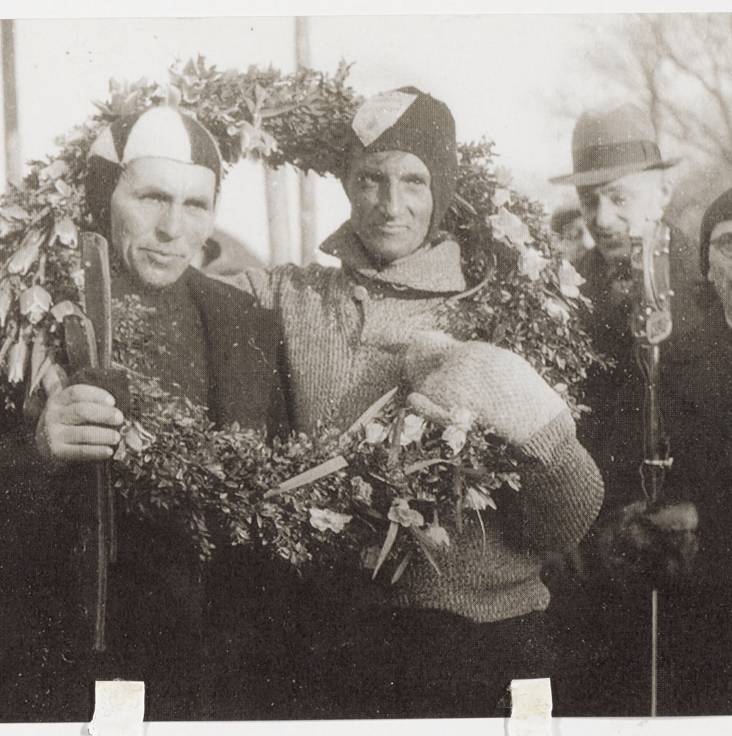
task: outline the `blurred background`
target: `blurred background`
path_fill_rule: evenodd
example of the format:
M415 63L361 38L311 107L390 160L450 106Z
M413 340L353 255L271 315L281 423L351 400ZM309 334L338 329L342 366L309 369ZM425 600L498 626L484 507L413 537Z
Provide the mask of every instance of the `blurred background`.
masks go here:
M574 189L549 185L546 178L571 171L571 132L576 116L588 106L631 100L648 109L664 156L683 155L684 161L674 172L676 188L669 218L694 238L705 206L732 181L732 14L611 15L538 15L277 17L189 19L2 20L3 134L0 180L17 181L23 174L24 162L54 151L54 139L94 112L92 100L106 98L109 78L135 80L141 77L166 82L168 65L200 54L220 68L274 65L287 73L300 64L333 73L341 59L353 64L350 83L363 96L411 83L448 102L456 118L459 139L466 141L486 136L495 141L501 165L511 172L515 188L545 203L548 213L573 203ZM250 263L305 262L314 259L316 246L348 216L348 206L337 180L310 176L306 182L294 171L265 172L259 163L242 162L227 176L220 204L217 239Z

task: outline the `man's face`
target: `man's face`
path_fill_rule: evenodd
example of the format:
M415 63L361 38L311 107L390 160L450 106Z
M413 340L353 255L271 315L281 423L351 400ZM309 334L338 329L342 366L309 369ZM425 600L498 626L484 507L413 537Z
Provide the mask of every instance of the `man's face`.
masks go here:
M560 239L559 245L560 251L564 257L573 263L579 261L587 252L596 246L582 216L578 216L570 222L563 226L559 235Z
M732 221L725 221L716 225L712 232L710 237L708 278L712 283L722 303L727 324L732 328Z
M660 220L670 197L670 190L665 182L662 171L651 170L625 176L608 183L593 187L582 187L578 189L581 210L588 228L597 246L609 262L628 260L630 256L630 247L629 236L641 235L649 222L656 222Z
M387 151L359 155L352 160L344 186L351 204L351 225L360 238L366 250L376 263L385 264L409 255L418 249L424 242L429 231L433 207L430 172L422 160L410 153L401 151Z
M112 245L132 274L145 286L159 288L172 284L178 280L212 232L214 225L215 175L209 168L168 159L150 157L133 160L125 169L111 197L111 233Z

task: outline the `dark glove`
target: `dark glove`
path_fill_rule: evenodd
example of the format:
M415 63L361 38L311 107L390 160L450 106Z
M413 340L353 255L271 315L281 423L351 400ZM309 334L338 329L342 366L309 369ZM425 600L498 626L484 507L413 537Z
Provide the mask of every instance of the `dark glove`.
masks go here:
M697 530L699 519L696 507L690 502L679 502L649 505L645 500L624 507L611 515L595 532L595 543L604 567L618 584L634 588L666 588L678 586L691 577L698 549Z

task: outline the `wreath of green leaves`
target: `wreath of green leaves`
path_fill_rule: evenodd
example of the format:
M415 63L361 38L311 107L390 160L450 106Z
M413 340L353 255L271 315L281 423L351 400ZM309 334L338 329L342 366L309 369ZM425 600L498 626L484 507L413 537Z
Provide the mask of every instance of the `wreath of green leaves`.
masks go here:
M129 371L134 408L114 464L115 484L127 512L179 525L204 560L219 545L259 543L295 565L349 558L376 572L390 565L395 581L416 551L437 566L433 552L448 542L442 520L483 525L482 513L496 513L497 499L520 492L520 479L510 449L482 428L436 427L405 411L398 394L380 412L351 433L341 436L326 428L312 437L298 436L269 446L258 433L236 427L215 428L207 421L205 409L165 393L145 368L156 341L145 338L146 313L133 298L115 304L115 361ZM347 127L360 99L348 85L348 65L342 64L333 75L307 70L285 75L273 68L222 72L199 58L171 68L167 87L143 79L131 84L110 82L109 97L89 120L58 141L59 152L41 161L32 161L21 187L10 186L0 199L0 396L6 432L39 390L41 374L53 360L63 361L63 315L80 303L79 230L94 227L85 208L83 185L87 153L100 129L118 117L158 104L175 104L195 115L215 135L227 166L246 156L275 167L287 163L304 170L338 177L344 158ZM463 245L465 270L474 289L446 310L452 332L465 339L487 340L524 356L567 400L576 416L581 412L582 384L591 365L603 362L580 324L588 304L579 294L577 273L555 253L542 206L512 191L507 174L497 167L491 141L461 144L458 193L443 225ZM331 472L312 472L320 462Z

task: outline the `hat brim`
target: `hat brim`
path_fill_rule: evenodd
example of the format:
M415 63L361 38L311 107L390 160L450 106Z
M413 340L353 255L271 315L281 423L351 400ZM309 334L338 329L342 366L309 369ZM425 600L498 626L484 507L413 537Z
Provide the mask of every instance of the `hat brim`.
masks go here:
M629 174L656 169L667 169L677 164L682 159L677 157L649 165L641 163L620 165L620 166L592 170L550 178L549 182L554 184L569 185L580 187L595 186L613 181Z

